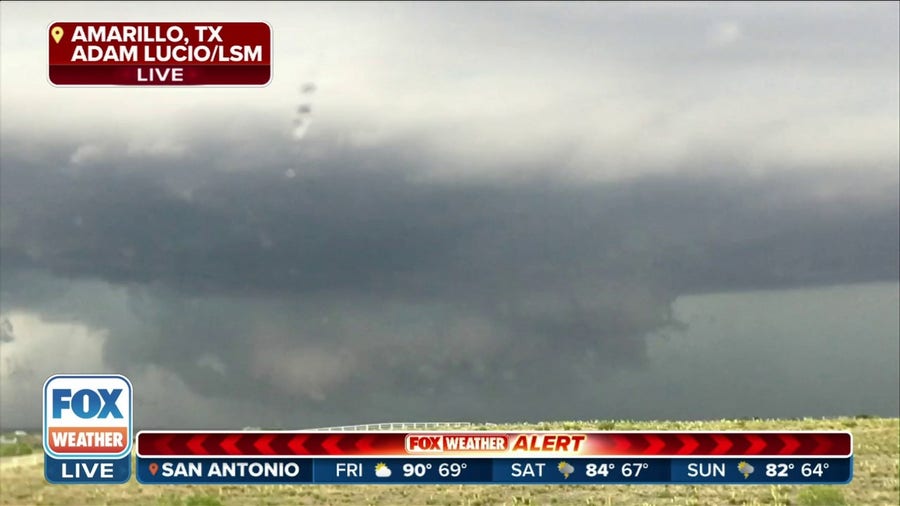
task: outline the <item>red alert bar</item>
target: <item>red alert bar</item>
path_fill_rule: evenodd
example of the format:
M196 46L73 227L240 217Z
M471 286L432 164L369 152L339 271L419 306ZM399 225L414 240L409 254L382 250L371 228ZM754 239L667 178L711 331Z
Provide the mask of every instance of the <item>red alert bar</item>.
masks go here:
M240 432L212 431L208 432L142 431L137 435L137 451L139 456L314 456L324 457L355 456L406 456L423 457L458 456L509 458L547 456L591 457L596 456L693 457L700 456L821 456L848 457L852 455L852 435L847 432L552 432L403 432Z
M193 86L206 85L229 86L265 86L272 78L272 31L268 24L260 22L225 23L217 22L195 23L88 23L56 22L48 26L49 64L48 76L51 83L60 86Z

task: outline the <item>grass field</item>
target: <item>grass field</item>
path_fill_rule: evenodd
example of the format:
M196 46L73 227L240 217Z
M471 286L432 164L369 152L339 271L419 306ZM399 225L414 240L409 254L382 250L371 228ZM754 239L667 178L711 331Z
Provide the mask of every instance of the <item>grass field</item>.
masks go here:
M787 420L748 420L692 422L557 422L526 425L492 425L491 430L552 429L598 430L850 430L854 436L855 467L853 482L842 486L501 486L324 486L142 486L134 482L118 486L54 486L44 482L42 465L25 457L10 457L0 460L0 479L0 505L56 504L69 506L82 505L162 505L173 506L264 505L372 504L383 505L522 505L527 504L574 505L819 505L900 505L900 419L852 418ZM8 459L20 459L21 463Z

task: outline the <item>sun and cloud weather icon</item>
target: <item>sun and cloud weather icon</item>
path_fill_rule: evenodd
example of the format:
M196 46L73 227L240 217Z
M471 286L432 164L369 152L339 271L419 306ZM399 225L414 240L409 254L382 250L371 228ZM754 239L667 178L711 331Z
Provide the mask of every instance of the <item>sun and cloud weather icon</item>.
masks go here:
M564 461L560 461L557 467L560 473L563 474L566 480L569 476L569 475L574 473L574 467L570 464Z
M754 470L755 470L753 466L745 461L740 461L737 466L740 473L744 475L745 479L749 478L749 475L753 474Z
M387 478L391 476L392 472L390 468L389 468L385 463L381 462L375 465L375 473L376 477L381 478Z

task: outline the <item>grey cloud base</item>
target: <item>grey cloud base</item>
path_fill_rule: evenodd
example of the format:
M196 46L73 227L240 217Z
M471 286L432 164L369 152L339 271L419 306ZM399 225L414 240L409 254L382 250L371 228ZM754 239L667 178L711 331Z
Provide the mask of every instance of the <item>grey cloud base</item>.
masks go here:
M104 362L123 372L152 364L176 375L191 389L207 397L255 401L292 420L294 413L315 412L317 419L350 420L389 412L395 418L457 418L461 413L496 419L530 418L582 411L597 398L593 382L617 370L641 368L646 359L646 336L680 324L672 315L672 301L683 294L898 280L898 210L896 186L858 198L824 199L810 191L817 176L795 174L760 179L704 175L648 176L625 182L567 183L539 178L521 181L421 180L405 169L408 151L342 152L317 170L286 178L282 161L239 172L217 171L213 159L188 158L165 168L115 155L73 171L62 157L66 147L45 150L39 157L4 142L0 211L2 310L31 310L50 320L75 321L109 332L104 345ZM357 169L360 157L378 169Z

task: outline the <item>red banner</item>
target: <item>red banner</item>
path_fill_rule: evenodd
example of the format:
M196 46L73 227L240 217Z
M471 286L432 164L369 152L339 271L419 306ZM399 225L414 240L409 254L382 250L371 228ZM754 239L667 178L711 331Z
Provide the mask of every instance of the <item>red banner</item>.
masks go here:
M544 455L597 456L654 456L830 456L845 457L852 454L852 436L847 432L508 432L501 433L489 432L464 433L456 432L280 432L183 432L143 431L137 435L138 456L393 456L416 455L432 458L437 455L507 457Z
M272 74L272 30L265 22L234 23L88 23L56 22L48 26L49 61L49 80L56 85L182 86L223 85L262 86L270 81Z

